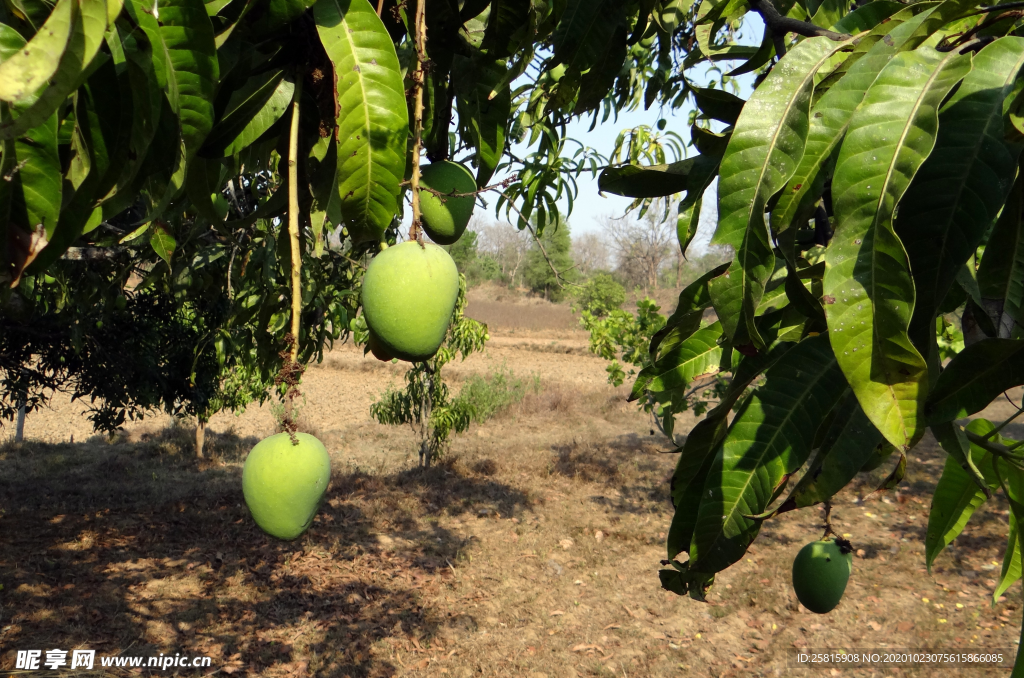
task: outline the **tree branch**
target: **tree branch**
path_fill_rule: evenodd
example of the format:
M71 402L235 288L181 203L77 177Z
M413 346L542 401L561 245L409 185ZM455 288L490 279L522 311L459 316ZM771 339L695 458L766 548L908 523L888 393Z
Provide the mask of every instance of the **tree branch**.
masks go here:
M806 37L814 37L823 36L835 41L843 41L848 39L852 36L827 30L810 23L782 16L775 7L770 0L752 0L752 6L762 17L766 25L766 29L770 30L773 34L783 38L788 33L794 33Z

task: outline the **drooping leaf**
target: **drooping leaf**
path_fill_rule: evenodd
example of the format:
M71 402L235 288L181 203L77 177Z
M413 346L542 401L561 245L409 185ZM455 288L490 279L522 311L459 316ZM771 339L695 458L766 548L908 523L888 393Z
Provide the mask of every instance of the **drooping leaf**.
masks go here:
M742 111L746 101L731 93L720 89L704 88L692 88L697 108L708 118L722 122L729 125L735 125Z
M471 60L456 54L452 68L452 82L455 89L460 121L469 131L476 149L477 181L478 188L485 186L492 176L504 152L505 148L508 121L511 113L512 100L509 85L505 77L509 68L504 60L492 61ZM496 96L489 99L490 93L497 88L501 92Z
M203 154L210 157L234 155L252 144L283 116L291 104L295 85L280 69L251 77L241 89L233 93L224 112L204 143Z
M836 407L835 414L820 449L804 475L780 507L778 513L814 505L828 500L845 487L857 474L882 442L883 437L867 418L851 390L846 394Z
M755 90L737 121L721 164L719 187L719 223L711 244L731 246L737 253L730 270L711 284L712 299L727 336L737 344L752 342L759 347L765 345L754 329L754 315L775 262L764 214L768 200L783 187L795 170L802 155L808 124L808 112L814 73L829 57L845 45L825 38L812 38L803 41L774 67L762 85Z
M924 431L923 403L927 393L928 366L907 335L914 302L914 289L907 254L892 227L895 207L934 143L940 101L971 67L968 58L923 47L894 56L874 82L851 120L837 160L832 189L837 231L826 253L827 268L823 282L829 335L836 357L868 418L897 449L904 450Z
M3 191L9 195L9 211L0 215L0 234L7 235L13 227L24 233L32 233L41 230L47 240L51 239L58 220L62 194L61 162L58 152L58 117L55 110L48 120L15 139L7 142L3 149L5 170ZM0 24L0 62L4 62L24 48L26 43L23 37L10 27ZM28 102L10 107L15 115L32 104Z
M0 100L15 103L22 103L35 94L56 73L74 27L74 18L78 8L76 0L59 0L44 24L24 47L0 63Z
M1004 391L1024 383L1024 341L1007 339L989 338L968 346L953 359L942 372L928 397L926 409L929 422L934 424L953 420L973 414L983 409Z
M152 9L140 0L130 0L129 4L134 11L133 15L152 47L157 74L172 110L179 118L182 152L179 164L185 166L199 149L213 127L215 86L219 78L219 67L212 24L201 0L158 0L157 5L159 20L153 13Z
M667 538L668 558L673 558L680 552L689 551L697 518L697 512L704 495L704 486L715 457L715 452L728 431L728 415L753 381L783 358L796 345L792 343L781 343L770 350L744 359L736 370L729 388L718 406L708 412L704 418L696 424L686 437L672 480L672 495L675 511Z
M167 226L160 222L154 222L150 234L150 245L156 253L162 259L170 266L173 253L177 243Z
M322 0L314 6L314 15L321 40L337 74L337 92L340 112L337 120L338 156L339 169L337 183L340 211L353 242L379 239L398 211L399 184L405 176L408 115L401 72L394 46L383 24L368 0Z
M933 494L925 544L926 552L926 564L929 571L937 555L961 533L973 513L986 499L985 494L951 456L946 458L944 469ZM971 445L972 457L984 475L990 488L995 489L998 485L991 467L991 454L975 445ZM995 428L988 420L976 419L968 426L968 430L979 435L986 435Z
M1020 338L1020 327L1024 320L1024 242L1024 230L1021 217L1024 210L1024 178L1019 173L994 228L988 239L977 273L977 279L980 305L993 320L996 336L1003 338Z
M599 191L635 198L646 198L668 196L687 190L688 186L687 180L697 158L688 158L674 163L655 165L625 165L607 168L599 175L598 182Z
M625 42L625 5L615 0L568 0L552 38L553 54L549 69L563 63L571 70L582 73L600 62L618 38Z
M680 204L677 220L677 237L682 255L685 259L687 249L695 237L699 226L702 201L699 197L695 202L693 202L688 205Z
M717 450L704 486L690 548L691 570L708 573L721 571L741 558L759 530L760 522L744 516L762 513L790 475L807 460L817 426L846 390L845 380L825 335L817 335L801 342L767 371L765 384L757 389L736 416L725 439Z
M38 96L30 106L21 110L18 116L0 125L0 138L14 138L47 120L81 84L95 60L106 58L99 50L103 42L103 37L108 25L108 4L103 0L79 0L77 10L74 14L72 30L56 70L46 87L36 92Z
M992 599L994 603L1015 583L1021 579L1022 572L1021 559L1021 548L1019 528L1015 515L1012 511L1009 516L1009 526L1006 549L1004 555L998 584L993 593Z
M938 132L934 147L900 202L896 231L906 248L914 278L916 298L910 333L916 345L923 347L934 332L934 320L938 307L965 261L974 251L994 221L1014 182L1021 145L1006 143L1003 132L1003 103L1024 63L1024 38L1009 36L989 44L974 57L972 69L940 113ZM1016 294L1010 291L1013 315L1018 313L1020 294L1019 281ZM1008 268L1012 268L1015 249L1009 249ZM1008 234L1015 242L1018 235Z

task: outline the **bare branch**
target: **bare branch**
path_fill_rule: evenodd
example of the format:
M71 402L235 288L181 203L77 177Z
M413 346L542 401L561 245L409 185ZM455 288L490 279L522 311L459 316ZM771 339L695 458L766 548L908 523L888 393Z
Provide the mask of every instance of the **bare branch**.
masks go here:
M752 0L752 6L762 17L768 30L772 32L773 36L784 36L788 33L794 33L806 37L814 37L823 36L835 41L843 41L849 39L850 35L838 33L821 28L811 23L790 18L781 15L770 0Z

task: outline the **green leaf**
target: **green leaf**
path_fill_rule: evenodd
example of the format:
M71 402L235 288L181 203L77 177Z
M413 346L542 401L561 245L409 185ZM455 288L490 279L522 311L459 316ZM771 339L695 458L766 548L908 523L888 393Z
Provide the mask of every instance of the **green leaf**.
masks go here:
M868 91L851 121L838 158L832 187L837 233L826 253L827 268L823 282L829 333L835 354L869 419L898 450L906 450L924 431L923 405L927 390L928 369L923 358L910 341L907 333L914 302L914 286L906 253L892 226L895 207L935 141L938 104L970 68L969 58L924 47L899 54L888 63Z
M869 35L859 42L853 56L849 57L848 61L863 53L853 64L845 75L826 91L812 107L804 153L796 170L771 212L771 228L777 236L791 228L804 226L812 216L834 164L836 154L854 112L863 100L864 94L882 69L904 46L918 41L917 35L922 24L928 16L926 12L890 29L886 23L876 30L884 33L891 29L887 40L882 40L883 35ZM878 3L872 2L866 8Z
M222 116L210 133L203 147L203 154L209 157L220 157L233 155L252 144L282 117L292 102L295 85L281 70L274 70L252 77L238 90L232 94Z
M699 197L696 201L687 205L681 202L677 219L677 236L681 252L685 260L687 249L695 237L699 226L702 201Z
M154 222L151 230L150 243L155 253L159 256L170 266L173 253L177 243L174 237L163 223L158 222Z
M0 125L0 138L14 138L47 120L83 82L94 62L106 58L103 54L98 54L108 22L108 4L102 0L80 0L74 16L73 29L56 70L46 87L36 92L38 96L31 105L23 109L17 117Z
M533 19L534 15L530 3L519 0L492 0L483 42L481 48L495 58L500 59L512 57L518 52L525 41L531 38L534 30Z
M704 486L690 550L691 570L708 573L721 571L741 558L759 530L760 522L745 517L763 512L787 478L807 460L816 426L828 413L846 390L844 378L825 334L805 339L767 371L765 384L757 389L736 415L725 439L718 448Z
M937 555L961 533L973 513L987 499L982 490L951 456L947 456L943 471L933 494L925 544L926 550L926 564L929 571ZM972 456L986 477L986 481L993 490L998 486L998 482L994 480L990 453L972 444ZM981 419L972 421L967 430L984 436L995 428L990 422Z
M1021 537L1015 515L1011 510L1009 517L1009 530L1006 548L1002 564L999 582L992 596L993 604L1003 595L1008 588L1021 579L1022 572L1021 559Z
M949 421L973 414L983 409L1004 391L1024 383L1024 341L1007 339L989 338L968 346L953 359L942 372L928 397L926 408L929 422L933 424Z
M904 8L904 4L890 0L874 0L858 7L843 17L828 28L841 33L855 34L872 29Z
M60 59L66 48L74 26L74 18L77 8L76 0L59 0L45 23L26 45L23 49L13 54L0 64L0 100L15 103L22 103L33 96L58 70Z
M398 211L399 184L405 175L408 115L401 72L394 46L383 24L367 0L322 0L314 6L314 15L321 40L336 72L339 110L337 135L339 168L337 188L340 212L354 242L379 239Z
M683 389L696 378L718 372L723 350L718 341L722 333L721 324L717 322L697 331L674 348L661 356L654 364L640 371L628 400L632 401L637 399L645 389L654 392Z
M1019 328L1024 319L1024 236L1021 217L1024 209L1024 176L1018 175L994 228L988 239L977 273L977 281L982 308L994 316L996 335L1002 338L1020 338L1021 333Z
M706 88L693 88L692 90L697 108L708 118L722 122L728 125L735 125L742 111L746 101L735 95L720 89Z
M657 358L659 351L665 352L673 349L699 329L704 310L710 307L711 301L708 289L708 282L726 271L728 267L727 263L719 266L704 274L681 291L675 311L667 318L665 326L653 334L648 351L652 358Z
M696 521L698 508L704 495L704 485L714 460L717 447L728 431L728 415L755 379L785 356L797 344L781 343L770 350L744 359L737 368L729 388L719 404L691 429L681 449L681 454L671 481L672 498L675 511L667 538L668 557L673 558L680 552L689 551Z
M1003 141L1003 103L1024 63L1024 38L1004 37L986 46L973 58L973 68L939 114L938 133L934 148L900 201L896 232L906 247L914 277L916 299L910 333L917 347L923 347L934 333L934 321L938 306L946 295L963 263L975 250L995 220L1014 182L1021 145ZM1009 250L1000 250L990 259L1009 254L1004 271L1012 268L1016 249L1012 246L1019 236L1009 233ZM1006 289L1017 301L1011 307L1015 316L1019 310L1021 288L1019 269L1016 294ZM1017 201L1017 222L1021 206Z
M625 43L625 5L617 0L568 0L564 11L552 37L553 56L548 69L564 63L569 69L581 73L600 63L619 38Z
M506 78L508 67L505 61L473 60L457 55L453 58L452 83L455 89L460 123L468 128L473 145L476 149L477 187L484 187L492 176L505 150L507 126L512 106L510 86ZM493 98L488 97L496 88L501 92Z
M823 442L815 458L785 501L778 509L778 513L813 505L826 501L845 488L872 456L883 440L882 435L867 418L850 389L835 408L836 415L827 431Z
M202 0L157 0L158 19L143 0L130 0L129 7L152 47L157 76L164 90L172 111L179 117L182 148L182 155L178 163L185 166L196 153L213 127L214 117L213 101L219 76L219 67L212 25Z
M626 165L605 168L599 176L598 181L599 191L634 198L646 198L668 196L687 190L687 179L696 162L697 156L668 164L652 165Z
M9 195L10 212L0 219L0 233L8 233L7 218L25 233L32 233L41 226L47 239L51 238L56 227L62 196L62 171L60 158L58 154L58 117L56 111L44 123L29 130L23 135L6 143L3 150L6 169L4 175L10 177L4 189ZM24 48L26 40L12 28L0 24L0 62L4 62ZM13 105L13 111L16 115L28 105Z
M752 342L760 348L764 344L754 328L754 314L775 263L764 214L769 199L783 187L795 170L802 155L808 124L808 112L814 75L819 67L846 43L836 43L826 38L812 38L803 41L775 65L761 86L755 90L737 121L721 164L719 188L719 223L711 244L731 246L737 254L727 274L712 282L710 288L716 311L728 337L737 345Z

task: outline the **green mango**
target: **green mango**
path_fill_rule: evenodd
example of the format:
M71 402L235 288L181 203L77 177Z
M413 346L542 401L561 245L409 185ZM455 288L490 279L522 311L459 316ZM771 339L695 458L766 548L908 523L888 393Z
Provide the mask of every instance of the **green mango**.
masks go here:
M455 263L445 250L435 244L408 241L384 250L371 261L363 277L361 298L366 324L386 354L405 361L418 362L427 360L435 354L443 342L453 314L459 291L459 275Z
M834 540L824 540L812 542L803 547L794 560L792 573L794 589L800 602L811 611L823 615L839 605L852 571L852 548L847 540L839 538Z
M445 197L439 196L429 191L420 191L420 206L423 228L432 241L441 245L450 245L456 242L464 233L472 215L475 204L475 196L456 197L452 196ZM465 166L449 161L441 161L430 164L422 170L420 182L423 186L444 193L474 193L477 189L476 182L471 172Z
M251 450L244 463L242 481L245 501L259 527L272 536L284 540L295 539L308 529L325 495L331 474L330 457L324 445L315 437L304 433L295 433L299 445L293 445L289 433L283 432L264 439Z

